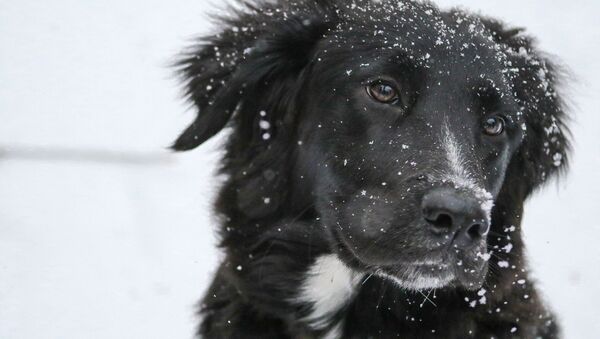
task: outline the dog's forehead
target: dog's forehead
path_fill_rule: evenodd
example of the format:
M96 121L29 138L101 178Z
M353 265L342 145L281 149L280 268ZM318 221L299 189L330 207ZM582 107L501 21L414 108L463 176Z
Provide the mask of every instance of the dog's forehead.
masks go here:
M426 3L398 2L391 1L379 4L370 3L363 8L355 7L352 12L346 14L336 29L328 35L329 47L354 50L376 50L375 56L387 57L390 51L396 51L420 66L444 68L455 70L459 67L476 69L478 65L496 66L501 67L506 59L503 48L495 42L491 33L483 24L479 18L462 11L444 12Z

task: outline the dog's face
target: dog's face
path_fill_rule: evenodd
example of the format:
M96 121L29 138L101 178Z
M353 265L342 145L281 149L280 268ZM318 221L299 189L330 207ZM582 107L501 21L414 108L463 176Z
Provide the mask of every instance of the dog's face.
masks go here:
M459 12L441 12L432 5L408 1L360 2L362 6L349 5L344 2L307 0L287 9L267 8L246 17L181 62L188 82L188 93L203 112L173 146L181 151L195 147L221 129L233 114L235 127L224 162L240 213L253 220L314 207L331 247L347 264L364 272L388 277L409 290L455 286L473 289L481 285L486 274L489 254L487 239L494 222L494 206L502 197L504 204L521 204L530 191L563 165L566 142L561 130L562 110L554 89L554 76L545 60L534 53L527 38L519 38L519 30L505 30L501 25Z
M424 23L425 27L411 27L409 33L401 29L384 32L382 37L367 37L358 32L331 39L320 46L316 56L323 61L314 64L308 86L307 106L301 124L300 163L316 163L314 188L319 198L318 208L341 256L365 270L392 277L406 288L437 288L453 283L470 288L480 286L486 271L488 258L486 239L490 226L492 205L502 186L509 162L523 137L522 121L514 93L505 76L506 68L493 43L480 34L473 34L473 23L465 21L460 24L451 18L443 22L448 27L444 42L440 40L440 34L420 36L414 44L410 31L423 32L436 23ZM384 41L396 41L395 37L402 37L402 46L387 48Z

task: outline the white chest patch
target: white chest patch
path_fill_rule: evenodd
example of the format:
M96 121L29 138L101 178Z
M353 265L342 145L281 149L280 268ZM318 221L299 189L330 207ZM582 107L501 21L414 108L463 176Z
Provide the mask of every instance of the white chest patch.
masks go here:
M356 290L362 275L349 268L339 260L336 255L332 254L318 257L315 262L309 269L306 277L300 289L296 302L312 304L311 313L302 320L314 329L322 329L330 325L331 318L336 312L349 303Z

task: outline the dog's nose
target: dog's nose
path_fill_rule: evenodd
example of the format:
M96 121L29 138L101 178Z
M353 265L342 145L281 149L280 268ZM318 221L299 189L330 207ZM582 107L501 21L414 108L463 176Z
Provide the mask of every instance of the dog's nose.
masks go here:
M444 234L453 237L453 243L459 247L465 248L475 244L487 234L490 226L486 214L481 205L475 198L451 188L436 188L427 193L422 200L422 207L423 215L429 226L432 231L437 234Z

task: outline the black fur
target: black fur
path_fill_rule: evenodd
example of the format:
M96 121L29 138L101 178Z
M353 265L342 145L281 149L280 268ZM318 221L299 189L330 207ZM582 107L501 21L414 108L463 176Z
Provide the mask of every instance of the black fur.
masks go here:
M215 205L221 219L220 238L226 256L199 309L203 319L198 334L206 338L313 338L322 336L336 324L343 324L342 338L559 338L559 329L552 315L547 311L528 276L521 234L522 205L535 189L566 167L568 148L563 104L557 90L561 73L521 30L509 28L497 21L456 10L444 12L429 3L406 1L331 0L263 1L242 1L232 15L220 19L221 33L201 39L178 63L189 96L199 110L196 121L175 141L174 150L194 149L226 126L231 126L221 170L227 178ZM468 158L464 164L478 184L493 196L490 234L473 250L442 252L424 229L419 202L434 187L469 190L441 180L437 174L446 171L442 128L450 128ZM328 328L312 328L302 321L313 305L294 301L310 265L321 255L334 253L348 266L366 276L351 301L330 317ZM384 269L400 278L409 263L439 258L452 265L459 260L474 274L468 275L455 268L456 279L433 292L405 289L375 273ZM392 79L401 85L403 106L377 103L365 93L365 83L381 78ZM481 136L480 121L491 114L502 114L508 122L505 134L497 137ZM492 252L488 263L474 252ZM510 267L499 267L498 262L508 262Z

